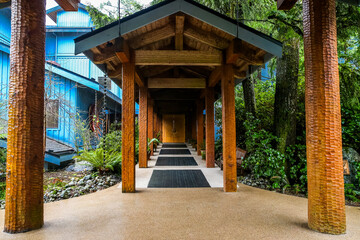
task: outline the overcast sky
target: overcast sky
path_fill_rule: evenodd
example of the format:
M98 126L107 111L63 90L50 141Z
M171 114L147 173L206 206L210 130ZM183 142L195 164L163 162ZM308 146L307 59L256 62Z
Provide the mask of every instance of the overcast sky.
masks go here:
M117 6L118 2L118 0L81 0L81 4L82 3L86 5L90 3L94 6L97 7L99 7L100 3L110 1L112 4L113 5ZM56 4L55 0L47 0L47 4L46 8L48 9L57 6L57 2ZM150 5L148 4L152 1L150 0L136 0L140 3L144 5ZM47 16L46 23L48 25L54 25L55 23L48 17Z

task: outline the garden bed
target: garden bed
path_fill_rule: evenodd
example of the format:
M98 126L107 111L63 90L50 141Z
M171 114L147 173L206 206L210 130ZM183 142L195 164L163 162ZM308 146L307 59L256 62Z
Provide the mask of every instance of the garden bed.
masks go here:
M241 183L245 185L271 191L289 195L300 197L307 198L307 195L303 193L297 192L293 189L289 188L285 189L273 189L270 181L266 179L260 178L256 179L253 175L247 175L242 177L241 177L237 180ZM360 207L360 202L355 202L347 200L346 201L346 205L351 206Z
M80 196L99 191L110 187L115 185L121 181L121 179L118 175L110 174L105 175L101 176L97 173L88 171L76 172L71 172L63 170L56 170L58 171L44 172L44 203L62 200ZM5 208L5 199L0 199L0 208L3 209Z

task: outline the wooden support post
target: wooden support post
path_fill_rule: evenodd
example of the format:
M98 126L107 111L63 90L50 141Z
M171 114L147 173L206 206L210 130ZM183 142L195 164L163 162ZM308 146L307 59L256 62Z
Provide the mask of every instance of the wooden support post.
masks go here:
M135 126L135 66L133 62L131 62L122 64L123 69L122 86L123 93L122 106L122 192L126 193L130 193L135 192Z
M207 88L206 89L205 97L206 113L206 125L205 123L206 129L206 165L209 169L215 167L214 162L215 164L215 135L214 114L214 88L209 87Z
M153 137L154 122L154 118L153 115L154 115L153 111L153 107L154 101L148 96L148 139L150 139L150 141ZM150 149L151 149L151 153L149 154L153 155L153 144L151 144Z
M198 100L197 105L197 154L200 155L201 155L201 148L204 142L204 126L203 105L204 105L203 100Z
M162 143L163 139L163 135L162 124L163 124L162 120L162 116L160 113L159 117L160 117L159 125L160 123L159 127L160 135L160 140Z
M43 227L43 178L44 156L44 83L45 61L45 0L18 0L12 2L11 13L11 25L12 29L10 63L10 75L8 123L7 150L6 189L6 202L4 232L17 233L37 229Z
M140 110L139 123L139 167L141 168L145 168L148 166L147 163L147 150L148 120L148 92L147 87L140 87L139 92L140 97L139 106Z
M221 83L222 101L222 119L223 141L223 166L224 188L224 192L237 192L237 177L236 154L236 134L235 111L235 99L234 78L233 69L232 65L227 64L223 66Z
M196 125L197 119L197 114L193 112L191 115L191 127L192 125L191 136L192 140L196 140L197 138L197 123Z
M154 112L154 126L153 133L153 137L156 138L157 132L158 120L158 116L156 112Z
M345 203L344 192L343 169L340 100L337 45L336 16L336 0L330 0L318 1L314 0L303 0L304 36L305 61L306 91L305 99L306 109L306 134L307 156L308 196L308 209L309 227L320 232L335 234L340 234L345 233L346 229Z

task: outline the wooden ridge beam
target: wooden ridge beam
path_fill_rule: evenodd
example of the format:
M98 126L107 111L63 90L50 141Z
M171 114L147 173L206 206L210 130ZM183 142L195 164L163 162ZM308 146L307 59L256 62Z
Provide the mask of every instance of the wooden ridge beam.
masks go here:
M66 11L77 11L78 9L78 5L80 2L80 0L55 0L62 9Z
M206 82L205 78L149 78L148 81L148 87L149 89L154 88L160 89L161 88L196 88L200 89L206 87Z
M196 51L190 50L176 51L178 50L136 50L135 53L135 65L157 65L180 66L186 65L193 66L220 66L222 62L222 53L220 52Z
M183 40L184 26L185 16L183 15L177 15L176 18L175 35L175 49L178 50L183 50Z
M184 36L188 37L192 39L200 42L210 46L221 50L226 49L229 45L229 43L226 39L219 37L211 32L205 31L201 29L193 27L189 27L184 29Z
M239 39L234 39L230 44L226 52L226 63L228 64L232 64L236 63L237 60L240 59L252 65L255 65L260 66L264 64L264 60L262 57L258 57L256 51L244 46L243 42Z
M174 26L167 25L165 27L148 32L136 37L129 39L129 43L130 45L133 49L137 49L158 41L169 38L175 36L175 31L173 27Z
M289 10L296 4L297 0L277 0L277 6L278 10Z

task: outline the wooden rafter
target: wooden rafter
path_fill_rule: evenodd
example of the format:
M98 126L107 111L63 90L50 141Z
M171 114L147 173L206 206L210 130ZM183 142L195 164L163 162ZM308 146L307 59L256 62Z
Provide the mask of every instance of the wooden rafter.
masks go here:
M173 68L173 66L150 66L152 67L147 67L141 70L143 76L146 77L153 77L169 70Z
M135 65L159 65L180 66L184 65L195 66L217 66L221 65L222 61L222 56L221 52L194 51L188 50L179 51L175 50L136 50L135 53Z
M183 38L184 26L185 16L183 15L177 15L176 18L175 35L175 49L178 50L183 50Z
M184 31L184 36L188 37L195 40L208 45L215 48L220 49L225 49L229 46L229 42L225 39L218 36L210 32L202 30L198 28L192 27L186 27Z
M248 47L244 46L244 43L239 39L234 39L230 44L226 52L226 63L228 64L232 64L236 63L237 60L240 59L252 65L263 65L265 60L261 57L257 56L257 51L253 50Z
M125 40L117 38L114 43L110 42L109 42L105 48L101 49L97 48L93 48L92 50L94 54L93 57L93 62L96 64L102 64L115 59L119 59L121 63L122 62L129 62L125 60L129 58L129 49ZM99 52L101 53L96 53Z
M163 88L191 88L195 89L200 88L205 88L206 86L206 82L205 78L149 78L148 81L148 87L149 89L154 88L158 89Z
M277 0L277 6L278 10L289 10L296 4L297 0Z
M80 2L80 0L55 0L59 5L60 7L66 11L77 11L78 9L78 5Z
M209 87L213 87L217 85L216 84L220 81L221 77L221 67L218 67L214 69L210 75L209 79L208 84Z
M134 38L130 39L129 40L130 45L133 49L137 49L158 41L169 38L175 36L175 32L173 27L169 25L165 26L165 27L148 32Z

